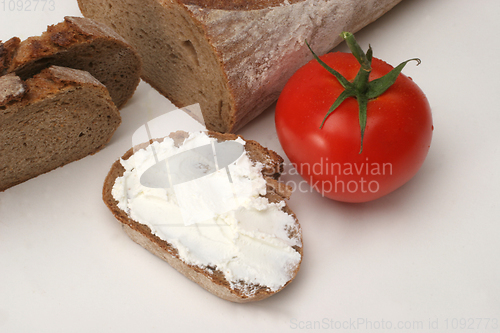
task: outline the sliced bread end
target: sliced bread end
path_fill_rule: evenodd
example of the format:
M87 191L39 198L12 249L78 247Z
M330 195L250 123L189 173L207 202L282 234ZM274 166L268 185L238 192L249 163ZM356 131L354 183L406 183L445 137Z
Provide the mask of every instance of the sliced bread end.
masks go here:
M135 49L113 30L105 25L87 18L67 16L63 22L49 26L41 36L30 37L23 41L16 37L12 38L4 43L0 43L0 75L14 72L24 80L29 78L38 73L43 69L53 65L78 69L87 71L108 88L110 96L118 108L122 108L134 93L140 81L142 62Z

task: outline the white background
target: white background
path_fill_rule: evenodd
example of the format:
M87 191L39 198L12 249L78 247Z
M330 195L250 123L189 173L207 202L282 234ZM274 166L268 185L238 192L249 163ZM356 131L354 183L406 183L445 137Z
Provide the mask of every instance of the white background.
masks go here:
M390 326L392 332L500 332L500 195L499 106L500 2L496 0L405 0L391 11L356 35L362 47L372 44L375 56L395 65L414 56L423 59L420 67L410 62L404 70L426 93L432 107L435 130L429 155L421 170L407 185L382 199L367 204L344 204L332 201L312 192L295 192L289 203L300 219L304 237L304 260L296 280L282 292L266 300L250 304L234 304L217 298L186 279L167 264L129 240L101 200L102 183L110 165L130 147L132 133L147 120L147 113L168 107L168 102L143 82L122 112L123 122L108 146L100 152L0 193L0 332L233 332L273 332L302 331L312 325L320 331L379 332ZM55 0L55 11L27 12L0 8L0 41L17 35L23 39L43 32L47 25L61 22L64 15L81 15L75 0ZM274 129L274 111L272 107L240 132L246 139L254 139L283 154ZM282 180L300 182L297 176L285 175ZM460 326L460 319L466 320L466 329ZM348 50L342 44L337 50Z

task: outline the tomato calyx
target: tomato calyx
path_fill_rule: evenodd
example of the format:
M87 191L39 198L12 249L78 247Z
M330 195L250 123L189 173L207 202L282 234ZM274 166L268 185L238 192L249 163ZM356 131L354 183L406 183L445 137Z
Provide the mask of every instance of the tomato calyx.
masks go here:
M306 41L306 45L312 53L316 61L336 78L342 86L344 90L330 107L321 124L320 129L322 128L329 115L349 97L354 97L358 101L359 109L359 122L361 134L361 144L359 154L363 152L363 141L366 127L368 102L382 95L389 87L393 85L402 70L409 61L417 61L417 66L421 63L420 59L414 58L404 61L384 76L369 82L369 76L372 70L371 63L372 63L373 53L371 45L366 53L361 48L355 39L353 34L348 32L342 32L341 36L346 42L353 55L361 66L355 78L352 82L348 80L337 71L330 67L317 56Z

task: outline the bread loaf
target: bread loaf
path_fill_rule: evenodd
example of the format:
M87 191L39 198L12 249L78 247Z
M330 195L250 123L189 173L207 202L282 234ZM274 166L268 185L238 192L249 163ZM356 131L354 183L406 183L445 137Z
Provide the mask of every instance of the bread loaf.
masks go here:
M56 66L52 66L24 82L14 72L0 77L0 191L98 151L109 141L121 121L120 115L105 86L88 73L83 71Z
M83 15L109 25L132 44L141 55L144 64L142 78L179 107L200 103L208 129L222 132L234 132L261 113L276 100L289 77L312 57L305 44L306 39L318 54L326 53L343 40L339 35L342 31L355 32L375 20L396 5L400 0L230 0L77 0Z
M21 42L16 36L0 45L0 75L15 72L21 79L26 80L50 65L54 65L73 68L87 71L107 87L111 97L118 108L122 107L133 94L140 80L141 60L133 48L113 30L105 25L86 18L74 17L66 17L63 22L49 27L41 36L31 37Z
M229 266L219 265L214 262L195 264L186 259L184 253L197 253L192 247L182 250L189 240L173 237L170 240L158 225L164 225L157 221L148 225L139 220L144 217L141 212L136 210L138 205L129 194L138 192L141 199L161 204L160 211L147 207L145 211L150 212L153 219L163 218L172 224L166 226L187 233L186 228L191 228L195 234L201 234L206 243L200 244L202 253L214 253L213 248L222 243L230 247L235 247L231 240L234 229L243 228L244 220L224 219L221 227L216 228L212 225L198 224L191 226L185 226L175 223L176 211L167 213L163 210L169 203L172 194L156 197L165 189L146 193L143 186L137 192L134 186L142 165L134 164L134 161L145 161L142 155L132 162L135 167L131 170L124 168L124 161L128 161L137 151L141 152L151 144L146 143L125 153L122 158L114 163L104 183L103 192L103 200L122 226L131 239L168 263L178 271L210 292L223 299L239 303L260 300L279 292L294 279L299 269L302 257L302 241L301 228L295 215L284 201L290 194L290 188L276 181L283 169L281 157L274 152L263 147L255 141L247 140L244 145L245 152L254 165L259 165L264 180L264 190L261 199L267 202L273 202L290 221L286 229L274 231L283 238L273 238L274 241L270 243L263 233L268 225L253 230L259 235L255 241L259 245L264 244L265 250L261 252L254 250L248 251L256 256L257 267L251 264L240 266L253 272L254 276L246 281L229 279L226 271L232 270ZM279 248L283 242L292 242L288 249L297 260L293 263L278 265L257 266L274 255L273 248ZM284 271L288 277L276 287L259 284L261 275L278 274ZM177 132L165 139L172 140L175 146L180 147L193 137ZM236 135L209 132L209 136L221 142L239 139ZM206 230L223 229L227 227L224 237L212 240ZM245 257L245 252L237 248L236 254L229 256L229 261L236 262ZM264 215L255 212L253 223L258 225L257 219L262 219L261 223L266 222ZM248 233L237 234L236 239L242 239L249 235ZM157 145L150 149L160 155L161 151ZM279 221L273 220L268 223L281 226ZM121 183L126 184L125 188L113 188ZM150 142L156 144L164 141L163 139ZM195 205L203 205L203 202L197 201ZM196 199L196 193L188 194ZM132 178L121 179L125 175ZM265 214L265 208L259 213ZM251 234L252 230L244 229ZM180 201L178 196L174 201ZM216 186L223 186L219 182Z

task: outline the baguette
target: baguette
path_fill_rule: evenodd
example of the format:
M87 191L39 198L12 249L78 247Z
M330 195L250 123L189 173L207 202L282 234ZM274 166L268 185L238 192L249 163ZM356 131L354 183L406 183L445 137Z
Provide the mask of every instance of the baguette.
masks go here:
M90 19L77 17L65 17L64 21L56 25L49 26L47 30L41 36L31 37L21 42L19 38L14 37L4 43L0 43L0 75L15 72L21 79L26 80L50 65L54 65L73 68L87 71L107 87L114 103L120 108L130 99L139 83L142 63L138 54L125 40L114 31L103 24L94 21Z
M241 303L260 300L268 297L280 291L294 279L299 269L302 257L302 242L301 229L296 216L286 204L284 200L290 196L290 188L276 180L282 171L282 158L274 152L263 147L255 141L247 140L244 147L247 155L254 164L262 165L262 174L265 178L267 184L264 196L268 202L281 203L282 211L291 216L293 222L286 236L289 240L293 239L296 243L291 250L300 258L288 271L289 277L287 281L277 288L271 288L267 286L253 283L238 281L229 281L219 266L196 265L185 260L182 256L178 246L172 240L166 240L151 229L152 227L139 222L131 217L130 207L120 208L113 188L118 179L124 175L125 170L122 163L132 157L134 152L147 146L151 143L146 143L140 147L132 148L123 155L121 159L115 162L105 180L103 188L103 200L116 218L122 225L125 231L131 239L149 251L167 262L185 276L216 296L229 301ZM237 135L209 132L209 136L220 142L238 139ZM168 137L173 139L176 146L181 146L188 134L176 132ZM125 180L127 187L133 186ZM277 271L282 267L272 267ZM162 142L163 138L155 141ZM207 247L206 252L210 252Z
M83 71L55 66L51 66L24 82L21 78L12 73L0 77L0 192L15 185L98 151L107 143L121 122L120 114L110 97L106 87L88 73Z
M305 44L306 39L318 55L326 53L343 40L339 35L343 31L355 32L378 18L402 0L237 0L230 1L212 0L77 0L83 15L104 23L113 28L136 48L141 55L144 64L142 78L179 107L200 103L208 129L221 132L235 132L257 116L276 101L286 82L294 72L313 57Z

